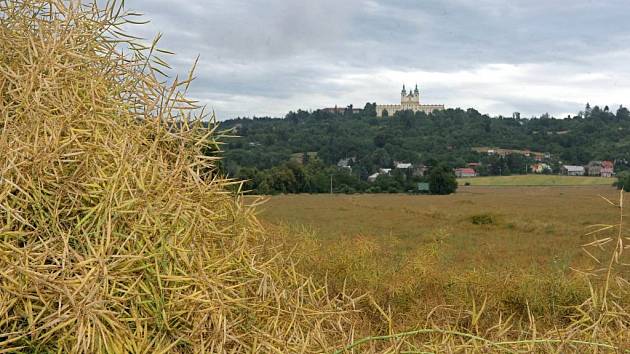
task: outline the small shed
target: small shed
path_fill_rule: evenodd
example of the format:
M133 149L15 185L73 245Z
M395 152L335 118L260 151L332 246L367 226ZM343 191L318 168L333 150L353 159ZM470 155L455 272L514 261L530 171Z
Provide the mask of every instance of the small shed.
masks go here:
M567 165L563 165L561 168L561 173L568 176L584 176L585 172L585 168L583 166Z

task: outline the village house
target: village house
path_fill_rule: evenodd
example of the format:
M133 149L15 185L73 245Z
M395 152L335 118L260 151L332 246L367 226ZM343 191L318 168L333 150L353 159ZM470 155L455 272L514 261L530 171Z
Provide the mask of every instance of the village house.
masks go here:
M373 175L368 176L367 181L371 183L375 182L378 177L381 174L377 172L378 173L371 174Z
M588 165L586 165L586 173L590 176L612 177L613 175L614 165L612 161L590 161Z
M369 176L368 175L367 181L373 183L371 182L375 182L378 177L382 175L389 175L392 170L391 168L380 168L379 171Z
M471 177L475 177L477 174L475 170L471 168L456 168L454 171L457 178L464 178Z
M395 161L394 164L395 168L398 169L410 169L412 168L412 164L410 163L401 162Z
M560 170L561 174L569 176L584 176L585 172L585 168L582 166L567 165L563 165Z
M602 161L602 167L600 176L603 177L609 178L613 176L614 174L614 163L611 161Z
M342 114L351 110L352 110L352 114L358 114L360 113L364 110L360 108L353 108L351 105L347 107L339 107L336 105L333 107L322 108L321 111L329 113L338 114Z
M394 168L379 168L378 172L374 173L367 177L367 182L375 182L378 177L382 175L390 175L393 169L400 170L406 170L406 174L410 172L412 176L416 177L420 177L425 176L428 170L428 167L422 164L415 165L411 163L396 161L394 161Z
M351 164L355 162L357 158L351 157L349 158L340 159L337 164L337 167L343 169L347 169L348 171L352 171L352 169Z
M414 165L412 169L412 176L416 177L420 177L424 176L428 173L429 167L422 164L417 164L419 165Z
M546 173L548 173L552 171L551 167L548 164L544 163L535 163L530 166L532 173L541 174L548 172Z
M411 171L411 176L416 177L421 177L426 175L429 169L428 167L422 164L415 164L404 162L394 161L394 165L396 169L401 169L409 171Z

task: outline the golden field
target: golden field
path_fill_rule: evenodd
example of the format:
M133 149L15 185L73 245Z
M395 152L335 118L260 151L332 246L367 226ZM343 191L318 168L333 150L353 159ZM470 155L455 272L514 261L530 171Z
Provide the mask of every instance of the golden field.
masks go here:
M612 185L616 178L611 178L584 176L543 175L537 175L532 174L528 175L496 176L491 176L468 178L458 178L458 184L463 187L467 183L472 186L595 186L599 185L608 186Z
M441 265L448 269L469 270L480 269L530 268L534 270L568 270L568 266L587 258L579 247L590 239L586 235L590 225L615 222L616 213L601 196L614 200L618 198L618 190L607 186L583 187L460 187L456 194L445 196L387 194L357 195L286 195L273 197L262 207L261 220L276 224L305 225L311 228L322 242L334 242L359 236L377 243L397 245L401 253L408 252L419 246L439 239L442 243ZM486 215L493 219L489 224L473 224L472 217Z
M504 314L515 314L516 318L527 319L533 316L539 325L545 327L562 325L572 313L569 309L590 297L587 283L577 270L592 269L594 261L582 250L582 246L594 240L592 225L617 222L619 211L601 197L617 201L620 192L610 186L589 186L585 187L460 187L456 194L445 196L388 194L358 195L287 195L271 197L261 208L259 218L272 227L289 232L285 242L301 258L301 270L322 281L326 281L334 292L347 287L368 293L390 311L397 330L419 325L438 309L464 309L484 303L485 318L493 324Z

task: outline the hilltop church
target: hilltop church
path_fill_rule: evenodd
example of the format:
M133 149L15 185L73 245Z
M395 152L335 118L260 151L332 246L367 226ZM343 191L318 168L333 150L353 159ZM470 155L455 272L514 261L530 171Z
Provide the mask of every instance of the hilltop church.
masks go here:
M393 116L396 112L401 111L410 110L414 112L418 112L431 113L438 110L444 110L444 105L428 105L420 104L419 97L419 90L416 84L415 89L407 94L404 84L401 93L401 104L376 105L376 111L377 117L389 116Z

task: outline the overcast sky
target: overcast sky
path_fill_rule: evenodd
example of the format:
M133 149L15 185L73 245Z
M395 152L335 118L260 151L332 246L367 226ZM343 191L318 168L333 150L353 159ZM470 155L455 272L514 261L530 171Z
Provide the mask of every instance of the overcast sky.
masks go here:
M221 120L241 116L282 116L290 110L352 105L362 107L366 102L399 103L399 93L403 83L420 86L422 103L466 108L471 107L492 115L510 115L516 110L524 116L539 115L546 112L561 117L579 112L586 103L608 105L615 110L619 104L630 105L630 2L623 0L592 1L578 0L441 0L185 0L127 0L127 9L143 12L151 24L132 30L149 38L160 32L164 34L160 47L175 51L178 55L169 59L176 73L185 74L198 54L200 59L190 95L214 109Z

